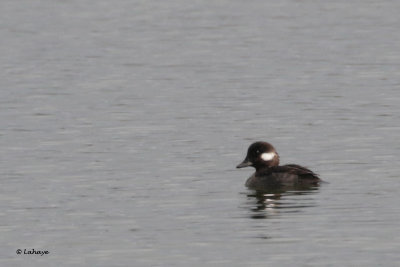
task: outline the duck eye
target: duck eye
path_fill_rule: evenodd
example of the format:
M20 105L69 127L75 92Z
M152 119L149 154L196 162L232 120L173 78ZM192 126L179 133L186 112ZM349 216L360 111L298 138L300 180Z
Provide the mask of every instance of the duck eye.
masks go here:
M255 152L258 154L260 154L260 151L258 150Z

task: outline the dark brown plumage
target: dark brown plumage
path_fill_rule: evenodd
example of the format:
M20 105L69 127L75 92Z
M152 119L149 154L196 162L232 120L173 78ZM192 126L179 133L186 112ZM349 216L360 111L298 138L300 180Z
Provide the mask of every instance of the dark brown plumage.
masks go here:
M279 156L274 147L270 144L266 142L254 142L249 148L245 160L236 167L241 168L251 166L257 170L246 182L246 186L252 188L256 188L272 186L291 185L312 185L317 184L321 181L317 174L305 167L295 164L291 164L279 166Z

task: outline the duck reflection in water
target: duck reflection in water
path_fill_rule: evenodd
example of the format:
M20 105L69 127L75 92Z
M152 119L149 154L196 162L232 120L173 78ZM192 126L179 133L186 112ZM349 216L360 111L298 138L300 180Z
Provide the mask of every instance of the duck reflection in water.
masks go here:
M296 213L300 212L305 208L316 206L314 199L308 196L318 192L318 186L307 186L309 187L301 186L282 186L278 187L272 187L261 190L250 190L245 193L247 196L247 201L246 205L251 212L250 217L254 219L263 219L270 218L276 215L284 213Z

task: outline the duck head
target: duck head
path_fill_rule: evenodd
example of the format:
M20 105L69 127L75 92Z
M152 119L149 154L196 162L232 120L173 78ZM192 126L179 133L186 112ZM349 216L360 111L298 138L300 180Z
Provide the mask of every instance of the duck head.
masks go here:
M237 164L237 168L242 168L251 166L258 170L263 169L261 168L266 168L279 165L279 156L274 147L270 144L266 142L260 142L256 142L251 145L248 149L247 154L243 162L238 165Z

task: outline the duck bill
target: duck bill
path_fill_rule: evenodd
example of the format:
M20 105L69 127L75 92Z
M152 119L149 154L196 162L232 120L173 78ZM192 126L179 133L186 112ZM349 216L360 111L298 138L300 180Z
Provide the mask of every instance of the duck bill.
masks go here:
M241 168L248 167L253 165L251 161L250 161L246 158L243 162L236 166L236 168Z

